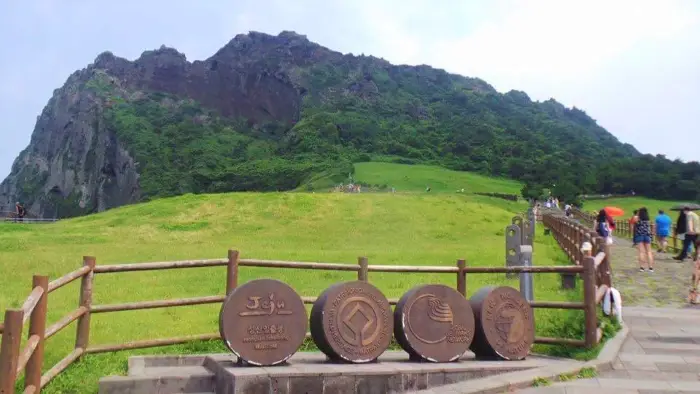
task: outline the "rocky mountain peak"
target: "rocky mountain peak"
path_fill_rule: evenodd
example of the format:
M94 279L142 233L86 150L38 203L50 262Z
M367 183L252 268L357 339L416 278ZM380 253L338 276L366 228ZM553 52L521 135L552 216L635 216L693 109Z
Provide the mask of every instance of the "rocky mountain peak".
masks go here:
M173 48L162 45L159 49L155 50L144 51L136 61L136 62L141 64L154 62L162 66L190 64L187 60L186 55Z
M515 129L520 116L539 115L525 119L536 128L545 128L553 136L570 129L553 129L537 119L556 119L571 129L571 137L583 141L597 130L584 113L561 111L552 105L532 103L526 93L514 91L502 96L483 80L456 75L428 66L395 65L374 56L344 55L313 42L295 31L282 31L277 36L255 31L237 35L207 60L190 62L179 50L165 46L144 52L133 62L107 51L98 55L92 64L72 74L61 88L56 90L37 120L30 144L18 157L9 176L0 186L0 209L21 199L33 214L46 217L69 216L99 211L151 197L201 191L286 189L293 188L312 171L333 166L359 152L409 157L415 161L444 156L431 148L444 147L462 169L509 172L513 163L489 162L493 150L498 157L513 153L497 150L517 143L522 156L540 148L523 132L514 141L504 128ZM267 163L263 161L280 155L290 162ZM600 130L597 140L613 141ZM308 162L294 162L303 156ZM268 176L276 181L264 184Z

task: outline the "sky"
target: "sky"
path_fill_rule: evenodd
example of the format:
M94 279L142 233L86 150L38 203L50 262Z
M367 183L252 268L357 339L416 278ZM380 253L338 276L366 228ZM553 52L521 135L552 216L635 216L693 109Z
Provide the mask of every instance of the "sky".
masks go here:
M185 53L189 61L207 59L237 34L258 31L275 35L284 30L293 30L324 46L345 53L373 55L397 64L426 64L455 73L483 79L503 93L513 89L524 91L534 100L554 98L565 105L582 109L618 138L644 153L663 154L671 159L698 160L698 121L700 105L700 0L406 0L122 0L118 2L98 0L9 0L0 2L0 177L4 179L18 153L28 145L36 120L55 89L61 87L71 73L88 65L103 50L133 60L144 51L166 45Z

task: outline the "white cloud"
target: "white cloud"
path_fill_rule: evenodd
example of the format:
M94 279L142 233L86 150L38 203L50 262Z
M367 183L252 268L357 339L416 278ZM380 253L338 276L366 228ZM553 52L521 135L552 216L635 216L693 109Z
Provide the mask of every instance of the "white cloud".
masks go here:
M500 90L521 89L537 100L552 98L584 109L614 134L648 152L664 152L670 157L697 159L696 148L676 140L692 138L696 132L697 103L700 99L700 2L696 0L491 0L485 1L463 0L295 0L209 0L201 3L188 0L124 0L118 3L83 1L36 0L24 3L10 2L0 15L0 117L6 122L0 132L0 176L9 170L10 164L29 139L36 117L51 94L73 70L84 67L105 49L133 60L144 50L167 44L185 52L189 60L206 58L239 33L253 30L276 34L283 30L294 30L331 49L385 58L394 63L427 64L460 74L482 78ZM657 140L660 130L666 137Z
M510 84L517 79L541 78L565 81L579 78L583 75L599 72L606 64L638 42L645 40L673 38L682 30L697 21L697 13L687 13L687 2L655 1L610 1L593 0L582 2L554 0L522 0L498 3L494 14L474 30L466 30L460 35L445 35L437 31L432 36L417 38L411 34L411 26L403 24L401 18L391 19L391 10L376 11L363 15L365 28L373 31L376 39L391 60L410 63L425 62L463 74L507 80ZM473 10L462 10L465 14Z

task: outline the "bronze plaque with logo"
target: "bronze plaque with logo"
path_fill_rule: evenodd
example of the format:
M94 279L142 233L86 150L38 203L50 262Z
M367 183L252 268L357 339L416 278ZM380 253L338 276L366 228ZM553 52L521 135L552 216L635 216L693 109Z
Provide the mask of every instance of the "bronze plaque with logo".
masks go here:
M521 360L527 356L534 341L534 316L531 307L526 299L516 289L509 287L486 287L481 289L469 299L474 312L475 322L475 336L470 348L477 357L498 358L508 360Z
M334 285L324 291L313 305L310 316L310 325L312 338L319 348L323 352L332 360L360 363L373 361L387 349L391 341L393 329L393 321L391 307L385 296L375 287L365 281L353 281Z
M253 365L268 366L282 363L294 354L302 344L305 337L308 323L306 309L300 296L288 284L272 279L259 279L248 282L232 291L226 298L220 311L219 324L220 334L228 348L241 359Z
M474 316L469 301L456 290L444 285L422 285L413 288L402 297L397 304L394 313L394 331L396 340L406 352L413 357L435 362L447 362L456 360L468 350L474 335Z

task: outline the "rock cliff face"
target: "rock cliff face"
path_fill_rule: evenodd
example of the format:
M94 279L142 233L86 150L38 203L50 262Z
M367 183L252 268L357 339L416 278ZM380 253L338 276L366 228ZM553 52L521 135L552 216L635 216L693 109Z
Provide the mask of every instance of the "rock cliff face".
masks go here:
M110 130L105 129L102 116L103 101L82 87L94 71L90 68L71 75L65 85L56 91L38 118L29 146L20 154L13 164L11 173L0 185L0 205L12 207L17 200L22 201L30 213L42 217L62 217L97 211L139 200L138 175L134 168L134 161Z
M310 42L303 36L290 32L284 32L277 36L255 33L237 36L207 61L188 62L184 54L167 47L145 52L135 61L129 61L106 52L99 55L94 63L70 76L62 88L56 90L38 119L29 145L14 162L10 174L0 185L0 209L12 210L16 201L22 201L30 213L42 217L64 217L100 211L140 200L139 175L133 158L114 132L106 127L103 113L108 102L85 86L98 74L109 82L124 97L135 97L142 91L156 91L194 100L226 117L243 117L253 123L265 120L293 122L298 120L304 88L292 81L294 67L331 58L341 59L342 55Z

